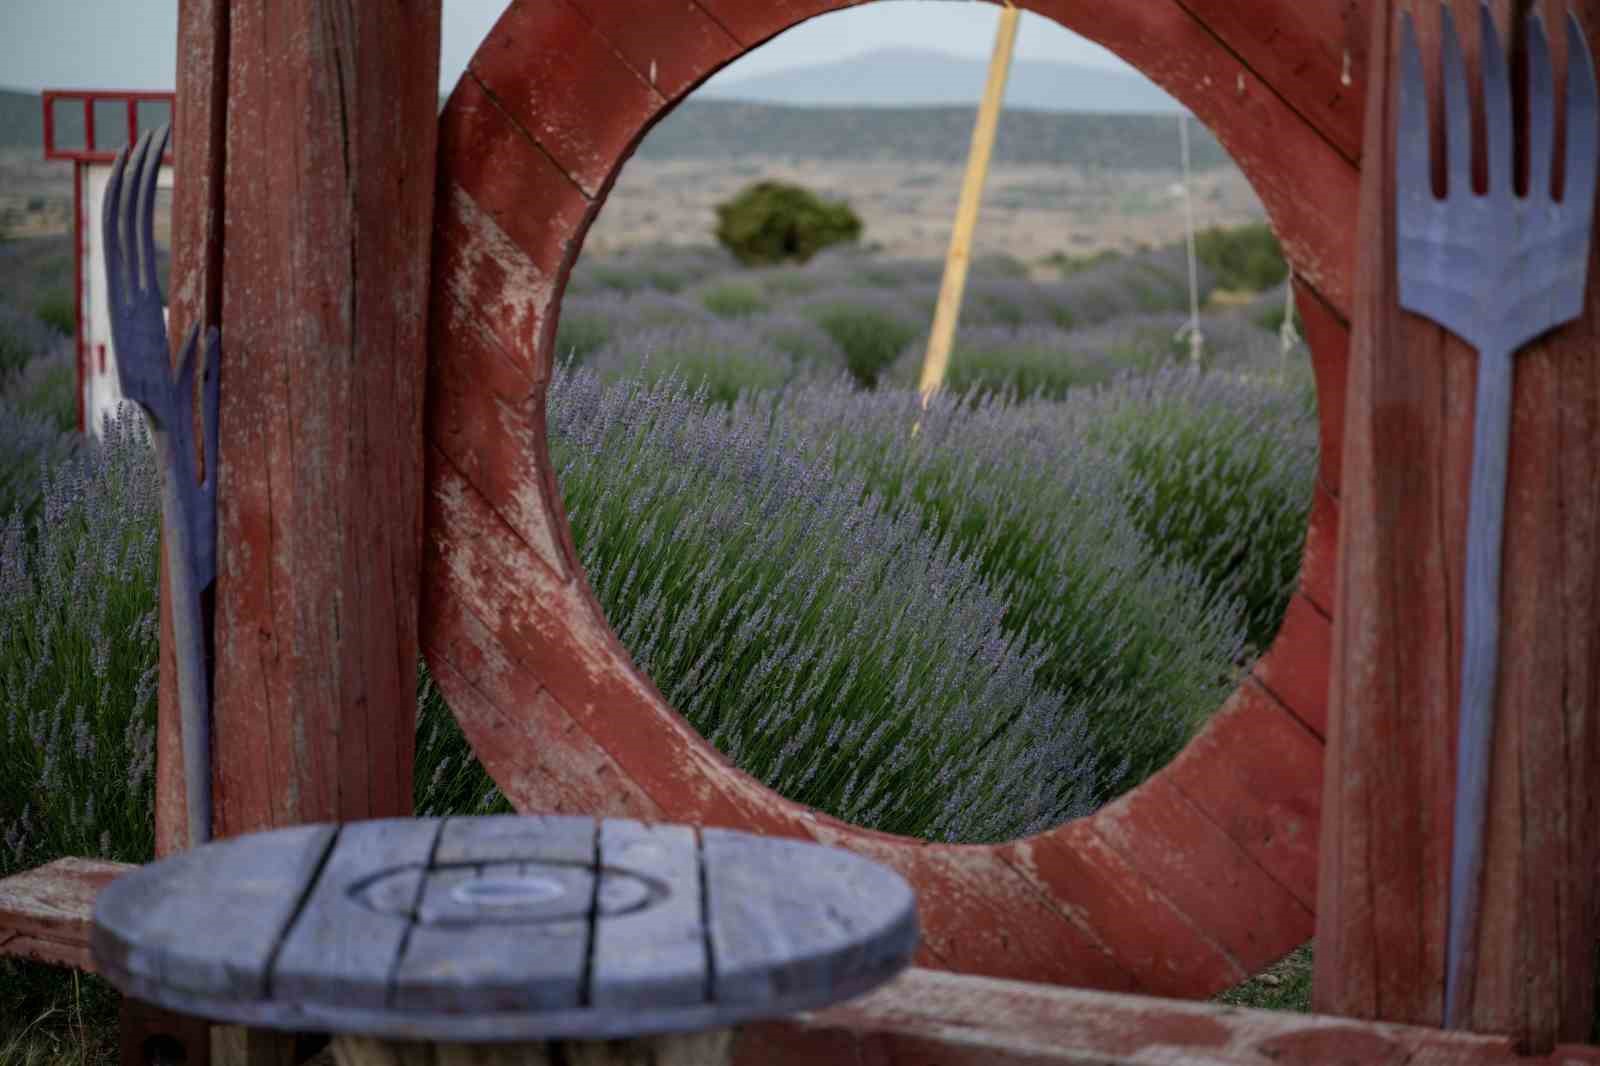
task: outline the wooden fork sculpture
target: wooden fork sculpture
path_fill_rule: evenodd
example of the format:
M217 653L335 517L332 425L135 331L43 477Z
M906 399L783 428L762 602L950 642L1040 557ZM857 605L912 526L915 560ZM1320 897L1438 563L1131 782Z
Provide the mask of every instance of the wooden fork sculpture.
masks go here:
M115 161L105 195L102 217L108 298L118 377L124 397L138 404L148 421L161 473L163 530L175 642L189 841L191 848L210 840L210 677L207 669L202 595L216 575L216 495L219 335L214 327L207 331L202 404L206 479L197 483L193 411L199 324L190 329L175 374L172 369L157 275L153 222L155 192L171 127L164 126L143 135L131 152L125 146Z
M1479 351L1467 550L1464 636L1446 964L1446 1027L1465 1027L1464 987L1476 964L1490 758L1496 690L1502 538L1515 351L1543 333L1578 317L1583 311L1596 179L1597 121L1595 71L1583 31L1573 15L1566 22L1568 66L1564 194L1559 202L1551 194L1555 116L1552 66L1543 24L1536 15L1527 21L1529 192L1514 194L1513 104L1507 57L1486 3L1479 10L1488 189L1483 197L1473 194L1470 103L1463 59L1449 7L1443 8L1443 63L1447 188L1444 199L1434 198L1431 179L1428 106L1419 51L1409 14L1403 20L1397 139L1397 263L1400 306L1438 322Z

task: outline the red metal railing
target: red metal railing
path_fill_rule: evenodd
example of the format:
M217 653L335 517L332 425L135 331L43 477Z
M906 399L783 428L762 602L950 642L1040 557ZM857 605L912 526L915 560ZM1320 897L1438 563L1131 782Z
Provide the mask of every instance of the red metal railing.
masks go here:
M175 98L174 92L75 90L53 90L42 92L45 158L51 160L69 160L85 163L111 163L124 144L132 144L141 132L138 112L140 103L153 102L167 103L170 117ZM80 103L83 109L84 144L81 148L62 147L56 143L56 121L55 106L58 101ZM97 104L119 103L124 105L125 121L118 121L111 130L97 130L96 117ZM171 164L172 158L170 148L162 163Z

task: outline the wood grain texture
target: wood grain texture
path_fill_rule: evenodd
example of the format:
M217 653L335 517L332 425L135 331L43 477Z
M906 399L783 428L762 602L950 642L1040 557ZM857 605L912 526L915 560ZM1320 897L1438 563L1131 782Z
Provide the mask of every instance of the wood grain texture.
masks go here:
M1468 500L1478 354L1442 328L1399 311L1395 299L1392 96L1375 92L1368 103L1362 221L1341 496L1344 525L1334 632L1315 999L1319 1010L1429 1024L1441 1021ZM1517 356L1503 560L1501 666L1490 776L1490 807L1481 932L1470 1025L1482 1031L1509 1033L1527 1050L1546 1053L1559 1041L1586 1038L1593 1016L1594 956L1600 900L1600 843L1593 832L1600 751L1596 750L1600 621L1593 609L1600 541L1600 371L1595 358L1595 268L1591 260L1589 309L1582 321L1551 335ZM1437 104L1439 8L1406 3L1416 14L1419 41ZM1390 63L1399 32L1387 12L1373 21L1371 63ZM1574 5L1592 35L1600 25L1600 4ZM1457 25L1476 27L1476 6L1453 4ZM1469 69L1475 68L1476 32L1465 32ZM1549 25L1562 11L1538 4ZM1503 27L1511 4L1493 5Z
M298 0L287 5L229 4L221 321L228 358L222 384L216 687L217 832L222 836L283 824L410 813L416 665L417 582L421 535L422 393L434 185L440 12L438 0L413 0L393 9L323 0Z
M1312 1066L1358 1063L1379 1066L1587 1064L1600 1063L1600 1048L1567 1043L1546 1056L1520 1057L1510 1039L1334 1017L1184 1002L912 969L878 990L854 1001L787 1020L752 1024L740 1029L734 1049L735 1066L811 1066L816 1063L849 1063L858 1066L1085 1066L1089 1064L1255 1066L1276 1062Z
M1218 942L1204 925L1218 915L1212 877L1191 862L1109 847L1091 820L1006 847L933 845L858 829L785 800L735 768L672 710L614 637L581 573L549 457L543 407L560 295L585 233L630 150L678 92L732 57L722 33L745 49L805 18L849 5L838 0L704 0L621 13L599 0L563 0L555 4L514 3L481 48L442 116L427 422L428 449L422 640L436 679L486 768L518 810L675 820L833 844L870 857L903 874L916 888L923 927L918 963L970 972L1191 996L1211 995L1237 978L1244 959L1274 958L1305 940L1322 788L1315 752L1322 724L1338 517L1336 455L1342 447L1342 391L1329 392L1323 422L1323 472L1308 536L1299 611L1261 669L1272 690L1255 709L1283 747L1223 742L1224 726L1205 749L1238 764L1165 797L1163 811L1187 811L1196 835L1173 829L1175 843L1220 864L1231 884L1255 884L1250 921L1233 920ZM1240 58L1268 67L1268 40L1226 42L1178 2L1085 6L1039 0L1024 5L1114 48L1198 111L1256 183L1294 264L1321 387L1341 380L1345 364L1358 171L1306 103L1330 78L1327 54L1280 94ZM1282 15L1287 40L1304 42L1345 17L1342 0L1320 0ZM673 56L650 76L651 41ZM570 79L560 73L579 54L594 63Z
M638 912L614 915L596 927L589 995L592 1005L603 1008L685 1005L708 1001L711 976L710 955L704 920L703 891L697 836L693 829L681 826L655 826L623 820L608 820L602 825L599 842L601 866L633 872L658 884L665 896Z
M184 335L193 323L219 324L221 307L222 178L224 159L228 41L228 5L220 0L180 0L178 7L178 48L183 60L178 66L173 119L174 163L183 180L174 182L171 239L172 260L169 287L169 341L174 355L181 349ZM155 807L157 856L164 856L187 846L187 821L176 673L175 642L171 613L172 599L164 547L159 554L161 615ZM214 605L214 595L208 594L202 603L208 614ZM194 439L205 439L197 417ZM202 456L206 469L215 462L216 456ZM208 647L214 648L214 631L208 635Z

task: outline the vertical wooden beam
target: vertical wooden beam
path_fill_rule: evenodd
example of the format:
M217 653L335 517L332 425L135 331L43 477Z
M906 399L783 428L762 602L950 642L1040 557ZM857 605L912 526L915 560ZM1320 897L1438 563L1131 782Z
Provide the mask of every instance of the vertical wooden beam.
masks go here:
M441 0L412 0L380 5L318 0L239 0L229 6L222 266L222 344L215 734L218 836L306 822L407 815L411 812L423 473L422 396L435 169Z
M1314 1005L1320 1011L1427 1025L1441 1024L1462 622L1465 540L1477 354L1429 321L1400 312L1396 301L1392 66L1397 45L1397 9L1412 9L1438 116L1440 5L1406 0L1376 6L1369 65L1375 89L1368 106L1342 489L1342 524L1324 800ZM1595 357L1600 306L1600 272L1592 246L1587 315L1517 356L1504 555L1501 643L1480 948L1472 999L1471 1028L1511 1035L1526 1052L1587 1038L1594 1013L1594 954L1600 914L1600 834L1595 833L1600 786L1600 548L1600 360ZM1471 69L1476 69L1476 3L1452 0ZM1600 2L1582 0L1574 5L1596 45ZM1565 5L1543 3L1547 25L1561 26ZM1495 0L1495 13L1505 28L1511 0Z

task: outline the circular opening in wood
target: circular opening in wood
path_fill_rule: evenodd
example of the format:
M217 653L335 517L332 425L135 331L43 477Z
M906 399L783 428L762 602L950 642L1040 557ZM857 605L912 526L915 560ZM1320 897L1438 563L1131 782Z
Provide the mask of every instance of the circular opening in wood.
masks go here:
M858 850L902 870L918 889L925 934L922 962L951 969L1174 994L1206 994L1232 983L1309 937L1315 888L1317 814L1336 477L1338 396L1327 391L1342 358L1348 240L1340 210L1354 207L1356 178L1345 122L1305 87L1270 85L1285 69L1268 50L1244 48L1267 73L1245 67L1223 42L1239 28L1206 26L1174 2L1083 10L1046 2L1025 5L1111 47L1191 107L1246 169L1292 259L1321 388L1323 462L1299 590L1274 647L1180 758L1136 791L1092 816L1009 845L936 846L862 830L786 801L731 766L671 709L622 648L598 609L573 547L545 435L558 297L581 243L624 159L651 124L706 75L796 21L846 4L812 0L780 5L708 0L625 20L597 0L564 0L555 4L514 3L480 50L443 114L429 391L429 505L425 567L424 646L436 680L496 783L519 809L662 818L799 836ZM1311 53L1326 19L1287 15L1288 39ZM1340 78L1307 58L1315 77Z

